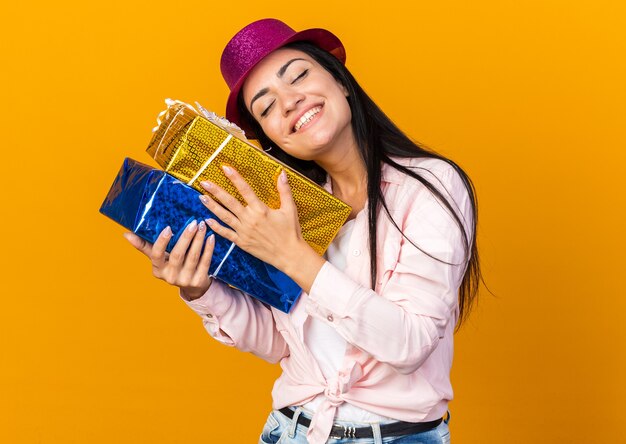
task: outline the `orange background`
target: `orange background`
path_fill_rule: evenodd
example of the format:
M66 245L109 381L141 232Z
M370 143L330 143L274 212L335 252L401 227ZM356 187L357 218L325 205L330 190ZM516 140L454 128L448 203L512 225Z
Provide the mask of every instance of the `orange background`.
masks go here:
M454 444L626 442L623 431L625 387L624 188L626 93L626 9L622 1L446 1L409 3L316 1L228 2L111 1L97 2L15 2L1 7L3 184L1 188L3 245L0 323L0 443L255 443L270 407L270 389L280 368L216 343L204 331L200 320L179 299L174 289L151 277L149 262L122 239L123 230L97 211L125 155L147 162L145 150L164 97L195 101L222 114L227 91L219 72L220 51L234 31L257 18L276 15L298 29L323 26L339 35L347 48L349 68L383 109L410 135L458 161L474 179L480 198L480 246L486 280L495 297L483 290L480 306L456 338L451 429Z

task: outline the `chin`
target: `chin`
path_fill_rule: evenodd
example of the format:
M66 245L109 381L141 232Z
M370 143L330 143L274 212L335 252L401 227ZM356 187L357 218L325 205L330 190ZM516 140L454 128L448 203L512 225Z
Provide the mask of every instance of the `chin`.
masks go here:
M333 143L334 139L333 134L326 132L316 132L312 134L309 141L311 148L319 150Z
M330 128L311 128L301 135L303 136L296 145L292 140L293 146L297 146L298 150L289 150L289 154L302 160L316 160L326 153L326 152L335 148L337 141L343 138L346 130L351 130L350 123L346 126L338 127L334 126Z

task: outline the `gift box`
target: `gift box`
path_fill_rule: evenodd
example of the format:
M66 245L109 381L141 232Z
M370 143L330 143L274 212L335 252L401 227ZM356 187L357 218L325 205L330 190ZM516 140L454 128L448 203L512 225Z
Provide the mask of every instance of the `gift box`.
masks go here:
M153 137L147 151L165 171L201 192L206 192L200 185L201 181L208 180L220 186L244 204L243 198L221 170L222 165L231 166L240 173L262 201L271 208L279 208L280 198L276 186L278 175L285 169L297 209L303 237L318 254L322 255L350 214L351 208L315 183L247 141L242 131L234 125L199 106L200 112L188 104L167 99L168 108L159 115Z
M194 220L200 221L209 218L220 220L204 206L199 199L200 193L170 175L128 158L127 157L101 207L100 212L122 225L150 243L154 243L164 228L170 225L173 235L166 249L169 253L188 224ZM289 277L271 265L265 263L239 248L233 243L215 233L215 242L212 260L209 271L210 275L284 312L288 312L295 303L301 292L300 287ZM213 234L212 230L207 226L205 238Z

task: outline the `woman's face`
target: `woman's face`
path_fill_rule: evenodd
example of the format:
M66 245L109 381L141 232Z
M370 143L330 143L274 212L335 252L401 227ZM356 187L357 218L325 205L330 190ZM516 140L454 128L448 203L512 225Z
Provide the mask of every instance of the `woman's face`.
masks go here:
M346 96L346 89L328 72L307 54L294 49L282 48L265 57L252 71L243 86L243 98L246 106L268 137L286 152L297 158L307 160L315 160L320 158L330 150L352 139L351 113Z

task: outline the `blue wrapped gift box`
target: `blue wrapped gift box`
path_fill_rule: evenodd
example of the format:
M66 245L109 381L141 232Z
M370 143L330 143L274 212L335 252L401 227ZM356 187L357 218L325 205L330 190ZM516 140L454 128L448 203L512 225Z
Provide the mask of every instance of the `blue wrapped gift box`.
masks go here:
M170 225L173 235L166 249L169 253L187 225L194 220L200 221L209 218L220 220L204 206L199 199L200 193L167 173L131 159L127 157L101 207L100 212L133 232L150 243L154 243L164 228ZM265 263L239 248L227 239L215 234L215 246L209 273L214 277L284 312L288 312L295 303L301 292L300 287L289 277L271 265ZM214 233L207 226L206 238Z

